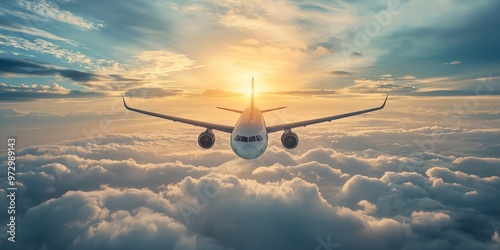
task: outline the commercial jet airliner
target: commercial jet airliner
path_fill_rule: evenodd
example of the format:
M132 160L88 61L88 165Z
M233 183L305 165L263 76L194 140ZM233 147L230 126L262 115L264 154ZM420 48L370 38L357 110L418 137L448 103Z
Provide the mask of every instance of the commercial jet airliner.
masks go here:
M204 149L209 149L214 145L215 141L214 130L230 133L230 145L235 154L244 159L255 159L264 153L268 145L268 134L274 132L283 131L281 141L284 148L288 149L292 149L297 147L299 139L296 133L292 132L292 128L303 127L314 124L325 122L375 111L380 110L384 108L388 97L387 95L382 105L379 107L337 115L314 119L271 126L266 126L263 113L287 108L285 107L261 110L254 106L254 81L252 77L252 89L250 106L243 111L226 108L216 107L220 109L233 112L240 113L240 117L235 126L231 126L199 121L173 116L155 113L130 107L127 105L123 96L122 97L125 108L132 111L148 115L205 128L207 129L199 135L198 140L199 146Z

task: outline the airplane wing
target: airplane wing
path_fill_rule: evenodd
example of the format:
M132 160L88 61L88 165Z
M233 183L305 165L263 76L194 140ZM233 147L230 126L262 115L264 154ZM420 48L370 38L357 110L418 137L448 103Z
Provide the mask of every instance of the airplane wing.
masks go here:
M144 114L161 118L169 120L176 122L179 122L192 125L220 131L230 133L233 131L234 127L232 126L222 125L211 123L193 120L184 118L166 115L156 113L148 111L138 109L127 106L123 95L122 94L123 103L126 109L136 112Z
M387 95L385 99L383 104L379 107L364 110L353 112L338 115L320 118L302 121L278 125L270 126L266 127L267 133L271 133L283 130L289 130L293 128L299 127L303 127L314 124L325 122L330 122L330 121L348 117L375 111L380 110L384 108L388 97L390 95Z

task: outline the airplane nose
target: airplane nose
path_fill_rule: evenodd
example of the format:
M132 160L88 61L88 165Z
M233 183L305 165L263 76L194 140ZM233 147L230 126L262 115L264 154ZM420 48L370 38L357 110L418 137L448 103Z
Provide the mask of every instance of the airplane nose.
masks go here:
M243 154L242 156L246 159L253 159L257 157L258 156L257 151L257 149L255 147L251 146L247 145L249 146L244 147L242 152Z

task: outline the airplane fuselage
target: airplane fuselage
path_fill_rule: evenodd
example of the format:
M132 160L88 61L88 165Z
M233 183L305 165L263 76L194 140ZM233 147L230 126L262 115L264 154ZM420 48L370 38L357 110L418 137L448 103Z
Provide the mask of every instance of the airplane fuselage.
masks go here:
M268 135L264 118L260 110L255 107L249 107L243 111L231 134L230 143L233 152L240 157L246 159L255 159L264 153L268 144Z

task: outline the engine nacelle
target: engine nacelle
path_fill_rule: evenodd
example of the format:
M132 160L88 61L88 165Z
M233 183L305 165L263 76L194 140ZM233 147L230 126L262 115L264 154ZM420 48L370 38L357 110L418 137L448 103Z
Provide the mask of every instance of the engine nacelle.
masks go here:
M208 149L212 147L213 146L215 142L215 138L214 134L210 131L205 131L200 134L198 138L198 143L200 147L204 149Z
M298 135L293 132L289 131L284 133L283 133L281 137L281 141L284 148L289 149L293 149L297 147L299 140Z

